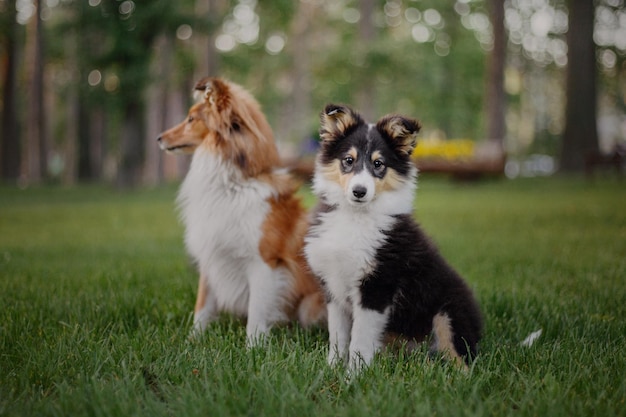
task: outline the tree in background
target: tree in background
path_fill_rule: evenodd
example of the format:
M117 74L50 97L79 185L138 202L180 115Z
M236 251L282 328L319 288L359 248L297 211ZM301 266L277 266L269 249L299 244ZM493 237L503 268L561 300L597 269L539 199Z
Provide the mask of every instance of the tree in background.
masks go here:
M76 55L78 74L81 85L79 96L78 129L78 172L80 177L86 179L99 177L102 166L103 149L108 141L117 149L117 172L115 182L121 188L132 187L142 182L144 173L146 130L145 124L147 87L154 82L150 69L155 47L161 34L168 33L170 37L184 23L192 23L184 4L163 0L154 1L146 0L125 1L103 0L92 5L83 2L67 5L67 19L59 24L61 31L75 31L73 36L85 38L85 42L78 42ZM119 132L111 138L106 136L114 132Z
M133 187L140 183L144 159L145 121L145 91L150 82L149 67L154 42L167 23L166 16L172 16L174 11L171 2L164 0L150 1L152 0L119 3L111 0L103 3L103 12L111 17L106 20L112 45L103 57L103 62L117 73L119 80L119 102L121 113L121 125L119 141L119 165L116 183L121 188Z
M358 27L358 35L357 43L360 47L360 52L363 56L360 59L364 61L362 72L366 72L369 68L369 63L367 58L369 46L376 40L377 33L377 29L374 24L375 4L375 0L359 0L359 9L360 17ZM376 94L371 82L368 81L366 76L362 76L363 81L359 87L356 100L359 111L362 113L366 120L375 120L379 115L375 114L374 98Z
M65 143L62 149L64 164L63 183L71 184L77 181L94 181L102 178L106 147L108 127L114 120L109 94L97 87L108 81L110 86L114 85L111 75L104 71L99 57L103 52L106 44L103 30L101 9L91 6L86 2L80 2L59 11L58 16L50 22L50 37L64 41L48 44L49 70L55 74L53 78L58 79L54 83L60 97L67 105L58 107L65 110L56 129L64 131Z
M197 68L195 78L199 79L205 76L216 76L219 74L220 62L220 56L215 46L217 30L219 28L228 8L228 0L195 0L194 15L198 17L196 24L197 33L194 36L197 40L194 47L195 53L198 58ZM205 19L206 28L198 27L197 23L199 23Z
M150 69L150 82L146 94L147 99L146 116L147 120L142 183L150 186L181 178L187 171L191 159L187 156L179 156L165 155L155 144L155 140L161 132L178 123L185 117L190 103L190 95L196 81L202 77L219 75L220 55L215 47L216 35L228 9L228 2L224 0L192 0L187 3L179 2L175 15L168 17L171 21L163 32L159 34L154 43Z
M535 1L507 0L429 0L307 1L277 0L269 3L255 0L92 0L88 1L43 2L44 39L55 39L45 43L43 67L47 121L37 123L49 136L47 158L54 162L48 171L55 178L70 183L75 179L116 180L119 185L154 184L176 177L170 169L174 158L163 158L153 141L156 134L181 118L189 106L191 86L198 77L212 73L232 79L248 88L260 101L283 149L298 144L318 128L318 111L329 101L352 103L374 117L391 111L417 116L424 124L423 137L486 139L507 136L507 152L557 154L565 124L563 114L565 98L560 87L567 61L565 38L568 16L565 0ZM24 14L36 0L20 0L13 55L6 34L12 32L11 25L2 25L2 140L1 155L3 179L11 178L9 168L19 144L25 144L24 115L32 113L24 94L11 97L18 90L30 90L26 75L32 64L24 61L25 29L33 17ZM598 0L595 38L600 48L597 63L601 66L599 92L603 102L623 116L624 67L622 63L626 50L622 0ZM0 0L1 19L15 23L14 0ZM502 74L502 44L506 44L506 71ZM489 76L485 64L499 64ZM506 106L500 103L504 77ZM506 135L501 123L506 108ZM485 86L495 90L489 95Z
M48 145L46 136L44 97L44 57L42 9L42 0L34 0L35 16L29 23L27 28L26 45L27 73L27 109L25 121L26 145L22 154L21 181L26 184L38 183L47 176Z
M566 78L566 93L567 97L565 115L565 128L562 141L560 167L561 171L583 171L585 167L585 154L598 151L598 136L596 119L597 103L596 78L596 63L595 44L593 39L594 27L594 2L590 0L570 0L569 5L569 29L567 34L568 56L568 68Z
M2 178L16 182L20 173L20 145L18 127L18 115L16 89L17 91L17 75L18 27L16 19L16 0L5 1L4 8L0 14L0 37L5 50L3 59L2 78L2 117L0 143L0 168Z
M506 135L505 115L506 103L506 98L504 88L504 72L506 60L506 52L507 40L505 26L505 8L503 0L489 0L489 12L493 33L493 47L488 57L487 72L487 81L485 98L486 106L486 138L497 141L502 145Z
M291 60L290 68L286 70L286 77L291 80L284 88L289 92L283 100L284 104L276 126L275 133L277 137L304 139L309 133L309 127L306 122L306 115L313 111L311 104L311 85L312 81L311 70L311 47L312 25L317 9L313 2L297 2L292 18L288 25L288 32L290 40L288 49ZM290 14L291 10L285 9L286 14Z

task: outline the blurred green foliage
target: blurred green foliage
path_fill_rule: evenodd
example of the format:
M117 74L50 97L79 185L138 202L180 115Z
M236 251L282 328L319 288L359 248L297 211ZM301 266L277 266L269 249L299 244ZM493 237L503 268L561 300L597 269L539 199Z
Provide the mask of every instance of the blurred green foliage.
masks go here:
M77 123L80 166L93 162L84 161L94 143L104 142L102 159L123 164L130 151L147 147L153 138L145 125L149 112L168 125L182 118L196 80L207 75L223 76L245 86L259 99L279 141L297 145L316 133L319 112L327 102L343 102L367 111L370 120L394 111L421 119L423 137L486 140L484 98L487 83L486 64L493 42L488 0L273 0L55 0L42 3L46 92L51 95L46 116L51 132L50 154L59 156L65 166L71 165L67 133ZM536 152L556 154L564 124L564 78L567 62L565 37L569 4L564 0L505 0L506 31L509 38L505 66L507 152L512 155ZM599 73L599 112L611 115L614 129L624 119L625 45L619 35L626 32L623 0L599 0L596 6L596 38ZM19 87L28 88L28 47L31 0L17 1L18 43L22 48ZM28 105L24 95L17 99L21 126L27 125ZM140 146L130 147L124 131L140 136ZM601 140L624 141L624 133L612 133L601 136ZM8 10L16 0L0 0L0 10ZM9 33L5 15L0 15L1 33ZM371 15L365 16L365 4L372 4ZM94 138L94 130L101 129L103 138ZM363 36L363 27L369 26L370 36ZM102 128L94 127L94 120L101 120ZM130 163L144 163L142 155ZM80 109L72 116L72 107Z

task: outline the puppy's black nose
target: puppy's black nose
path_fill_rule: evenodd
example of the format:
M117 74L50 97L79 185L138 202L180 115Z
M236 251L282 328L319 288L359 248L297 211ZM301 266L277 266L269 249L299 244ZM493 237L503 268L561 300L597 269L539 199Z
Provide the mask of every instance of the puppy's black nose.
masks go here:
M161 136L160 135L157 139L157 141L159 144L162 140Z
M365 187L361 186L357 186L353 188L353 194L356 198L360 198L359 199L365 196L367 192L367 190Z

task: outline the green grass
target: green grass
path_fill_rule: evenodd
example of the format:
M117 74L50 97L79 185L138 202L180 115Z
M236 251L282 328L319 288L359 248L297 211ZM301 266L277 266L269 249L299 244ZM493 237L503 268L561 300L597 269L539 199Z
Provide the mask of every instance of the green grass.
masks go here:
M592 183L576 179L499 181L460 185L427 176L421 179L416 208L417 217L451 263L465 276L475 291L485 314L486 330L479 357L469 374L427 357L424 350L401 356L383 355L357 379L347 382L341 369L330 369L325 365L326 335L322 329L303 330L295 326L275 329L266 348L246 350L244 325L226 315L198 342L189 342L190 314L195 298L196 275L186 256L174 203L175 187L120 194L104 187L26 189L0 188L0 416L122 416L126 415L167 416L370 416L508 416L626 416L626 184L605 179ZM522 339L539 328L544 333L531 348L519 346Z

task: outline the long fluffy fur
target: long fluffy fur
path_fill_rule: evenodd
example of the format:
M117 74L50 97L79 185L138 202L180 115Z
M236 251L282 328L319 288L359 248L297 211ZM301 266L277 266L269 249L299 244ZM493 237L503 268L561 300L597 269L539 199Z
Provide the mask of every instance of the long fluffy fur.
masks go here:
M267 333L274 323L296 319L305 326L325 320L326 311L324 300L318 283L308 270L302 249L308 225L305 211L295 193L297 188L289 174L278 168L279 160L271 129L254 97L239 85L219 78L204 78L195 85L197 103L192 106L185 121L161 134L158 140L162 149L172 152L193 153L190 169L180 189L178 199L182 220L185 226L185 244L199 271L199 284L194 316L194 333L200 333L223 311L247 318L246 330L249 343L254 343Z
M396 115L385 116L375 124L367 124L358 113L346 106L328 105L322 113L320 133L323 143L316 162L313 188L320 200L306 243L305 250L310 266L319 278L327 295L328 307L329 348L328 361L331 365L346 360L353 371L370 362L375 353L388 343L398 339L414 344L422 341L432 334L432 348L461 363L468 363L477 353L477 346L482 330L481 313L470 289L455 270L446 262L412 217L416 169L410 158L420 126L416 120Z

